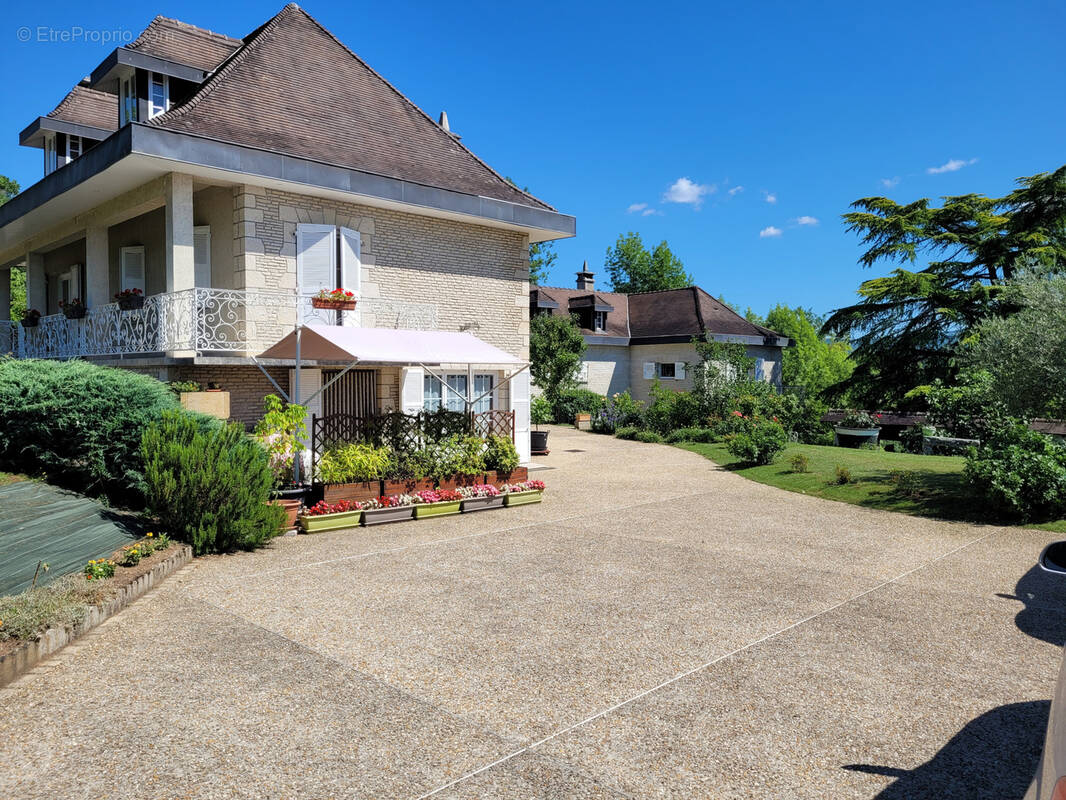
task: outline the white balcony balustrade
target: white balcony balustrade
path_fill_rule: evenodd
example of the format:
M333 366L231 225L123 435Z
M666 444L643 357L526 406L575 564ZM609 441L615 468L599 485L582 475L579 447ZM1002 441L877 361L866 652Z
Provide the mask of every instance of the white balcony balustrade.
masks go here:
M41 317L36 327L27 328L0 320L0 355L10 353L21 358L117 357L151 355L214 355L253 356L269 347L294 328L298 312L304 324L336 324L399 329L436 329L438 325L437 305L385 300L360 300L354 312L313 309L309 298L297 298L294 292L264 289L240 290L199 288L145 297L142 308L122 310L116 303L89 309L83 319L69 319L61 314Z

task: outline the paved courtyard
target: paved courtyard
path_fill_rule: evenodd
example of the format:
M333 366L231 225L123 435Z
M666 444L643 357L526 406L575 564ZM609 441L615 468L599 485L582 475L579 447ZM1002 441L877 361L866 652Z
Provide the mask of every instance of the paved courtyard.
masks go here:
M197 561L100 628L0 693L0 798L640 798L1021 797L1035 766L1066 628L1066 590L1032 569L1049 533L908 518L791 494L743 480L690 452L553 429L544 504L476 515L279 540L265 551Z

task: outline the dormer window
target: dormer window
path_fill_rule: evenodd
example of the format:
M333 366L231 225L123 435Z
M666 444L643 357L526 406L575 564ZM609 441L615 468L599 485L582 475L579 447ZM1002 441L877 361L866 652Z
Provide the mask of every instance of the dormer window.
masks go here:
M607 312L596 310L593 315L593 329L597 331L606 331L607 327Z
M65 163L70 163L81 155L84 147L82 137L75 135L67 135L66 139L67 143L66 150L66 159Z
M170 108L169 93L169 76L155 72L150 72L150 78L148 100L148 118L151 119L166 112Z
M47 134L44 139L44 174L48 175L57 169L58 165L56 143L56 138L54 134Z
M136 72L132 72L119 80L119 123L120 127L131 121L136 121L138 117L137 110Z

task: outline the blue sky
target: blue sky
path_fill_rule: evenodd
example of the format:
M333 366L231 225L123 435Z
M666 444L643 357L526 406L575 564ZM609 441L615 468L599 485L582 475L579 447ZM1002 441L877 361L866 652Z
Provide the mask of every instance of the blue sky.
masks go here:
M762 312L777 301L824 311L851 301L859 281L875 274L856 265L859 248L838 217L855 198L883 193L900 200L974 192L997 195L1010 191L1015 177L1055 168L1066 161L1066 5L1060 2L732 3L420 3L398 0L385 4L308 0L304 7L429 114L447 110L453 127L479 156L559 209L578 216L578 238L560 243L552 283L570 285L583 258L601 275L604 251L622 231L638 230L650 246L665 238L702 287ZM6 135L0 148L0 171L29 186L41 176L40 151L17 146L17 131L52 107L115 46L83 31L113 31L132 39L157 12L235 36L245 35L282 7L280 3L227 3L175 0L145 4L57 3L8 5L0 64L8 78L0 88ZM39 26L76 37L76 42L38 41ZM18 41L22 25L33 31L29 42Z

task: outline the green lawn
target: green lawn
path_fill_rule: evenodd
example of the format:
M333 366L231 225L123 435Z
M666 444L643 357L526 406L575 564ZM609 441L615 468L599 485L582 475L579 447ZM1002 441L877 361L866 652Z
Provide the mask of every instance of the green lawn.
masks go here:
M772 466L742 467L723 444L684 443L676 446L699 454L749 479L786 490L867 507L916 515L986 523L989 519L977 512L962 473L965 458L948 456L929 456L824 446L794 444L788 446ZM911 471L918 475L921 488L912 496L905 496L898 491L890 475L893 470ZM792 472L789 461L794 454L805 454L809 461L809 473ZM852 483L840 485L834 482L837 465L851 470ZM1066 532L1066 519L1027 527Z

